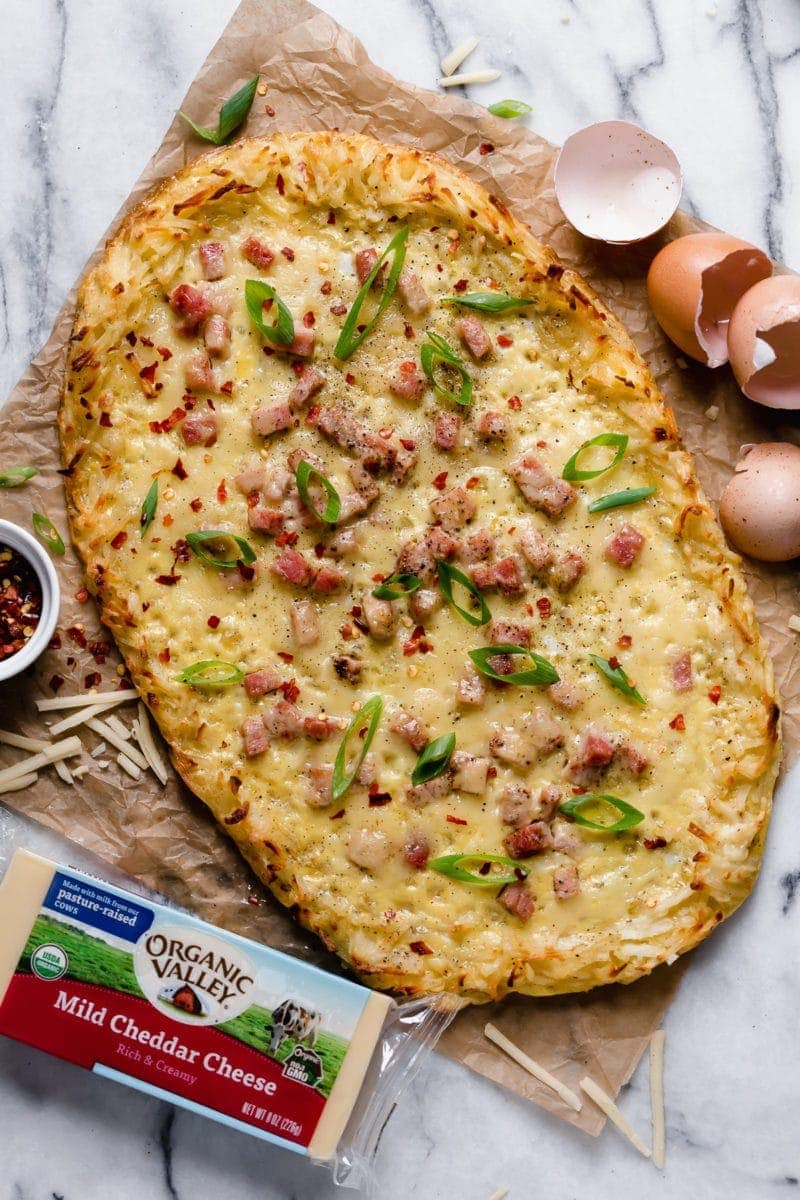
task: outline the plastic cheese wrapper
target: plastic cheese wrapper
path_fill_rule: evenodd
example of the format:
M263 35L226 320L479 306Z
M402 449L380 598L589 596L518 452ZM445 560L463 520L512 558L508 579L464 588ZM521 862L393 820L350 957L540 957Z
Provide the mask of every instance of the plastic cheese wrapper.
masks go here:
M2 1033L125 1084L326 1164L338 1184L356 1187L368 1182L380 1132L400 1095L459 1007L440 998L397 1004L391 998L71 868L63 867L24 850L17 850L0 886L0 1029Z

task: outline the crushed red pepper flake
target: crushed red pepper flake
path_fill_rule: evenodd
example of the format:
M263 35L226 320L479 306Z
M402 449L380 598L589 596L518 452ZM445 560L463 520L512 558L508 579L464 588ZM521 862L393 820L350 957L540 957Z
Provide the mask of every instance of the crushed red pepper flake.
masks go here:
M455 293L461 293L465 291L468 285L468 279L461 279L457 281L453 285Z
M88 588L82 587L75 593L74 597L77 602L82 604L87 602L89 598ZM53 647L50 648L57 648Z
M708 698L714 705L718 705L722 692L721 685L714 685L708 693Z
M678 713L669 723L670 728L677 731L685 731L686 728L685 719L682 713Z
M507 335L502 334L498 335L496 340L498 345L502 348L507 348L513 345L513 339Z
M483 156L493 153L495 148L493 144L488 142L484 142L479 145L479 153Z
M48 685L54 694L58 692L65 682L64 678L58 674L54 674L50 679Z
M552 614L552 605L551 600L547 597L540 597L535 603L541 619L545 620L549 619Z
M330 820L336 820L342 818L345 814L345 809L343 808L331 815Z
M200 497L196 497L190 501L189 507L196 513L202 509L203 505L202 499Z
M172 586L176 585L182 577L180 574L164 574L156 576L155 582L163 586Z
M285 701L289 703L294 703L300 695L300 689L293 677L292 679L285 681L279 685L279 689L282 693Z
M293 249L289 247L283 247L280 252L287 260L291 262L295 260L295 253Z
M277 656L285 663L290 664L294 661L294 655L289 652L278 652Z
M111 541L111 547L115 549L120 549L125 543L127 541L128 535L126 531L120 530Z
M184 480L188 477L188 473L182 463L181 458L178 458L171 471L171 473L181 480Z
M418 940L409 943L409 947L416 955L424 956L433 954L433 950L423 940Z
M617 645L619 648L626 649L631 647L633 640L631 636L623 633L617 640Z
M434 487L441 491L442 491L446 488L448 473L446 470L436 475L432 481Z
M664 837L658 836L656 837L643 839L643 844L646 849L653 850L665 847L667 845L667 841Z
M89 689L99 686L103 680L100 672L94 671L96 672L91 672L86 675L84 681L84 688Z
M222 479L218 485L217 490L217 498L220 503L224 503L227 499L228 494L225 479Z
M478 476L471 476L466 481L465 486L468 490L472 490L478 485L480 481Z
M520 397L517 395L512 395L508 400L508 407L515 411L520 411L522 407L522 403Z
M448 813L446 816L446 821L453 824L465 826L469 823L464 819Z
M221 619L219 616L211 614L207 621L207 625L212 629L216 629L219 627Z

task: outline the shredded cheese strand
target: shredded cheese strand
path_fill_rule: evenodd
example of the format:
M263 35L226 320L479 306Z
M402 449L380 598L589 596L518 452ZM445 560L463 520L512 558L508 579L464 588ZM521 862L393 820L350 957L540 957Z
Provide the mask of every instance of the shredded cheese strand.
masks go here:
M651 1158L651 1152L633 1128L624 1115L608 1094L588 1076L580 1080L580 1087L606 1115L619 1130L644 1157Z
M665 1163L666 1140L665 1127L664 1083L664 1061L665 1033L664 1029L659 1029L652 1035L650 1043L650 1087L653 1143L652 1157L654 1166L662 1170Z
M32 776L40 769L62 759L82 754L83 747L79 738L74 736L51 745L42 751L0 771L0 787L7 783L12 782L23 776Z
M50 743L46 740L16 734L10 731L0 730L0 744L5 744L15 748L23 749L33 751L40 751L45 749Z
M66 764L62 761L57 761L53 764L57 775L62 779L62 781L70 785L73 785L73 776Z
M109 702L109 707L138 699L138 695L135 690L127 689L121 691L101 692L42 699L35 702L38 711L57 711L62 709L86 707L103 702Z
M109 705L105 704L99 704L81 710L63 719L51 726L49 732L54 736L61 734L71 729L86 723L92 718L104 713L108 710Z
M501 1188L496 1191L493 1194L488 1200L505 1200L505 1197L509 1195L509 1190L506 1188Z
M138 716L134 722L134 729L137 741L150 767L163 786L167 784L169 777L168 768L159 752L154 739L147 710L144 704L140 700L138 708Z
M113 714L106 718L108 726L114 730L118 735L126 741L130 739L132 735L132 730L126 727L123 723L116 715Z
M475 49L479 43L479 39L476 36L472 35L459 44L442 59L440 64L441 70L443 76L451 76L457 69Z
M555 1091L568 1106L578 1113L583 1106L580 1097L554 1076L549 1071L527 1055L491 1023L487 1023L484 1029L485 1036L502 1050L520 1066L540 1082Z
M485 70L480 70L469 73L462 73L449 76L444 76L438 79L438 85L443 88L493 82L499 78L501 73L499 70L487 69Z
M146 770L147 766L146 760L140 751L120 737L102 720L93 717L86 721L87 726L98 734L139 767Z
M130 759L126 753L121 752L116 756L116 760L120 767L132 778L137 781L141 776L141 771L137 764Z
M35 783L38 779L38 774L33 773L20 776L10 782L0 783L0 794L4 794L21 790Z

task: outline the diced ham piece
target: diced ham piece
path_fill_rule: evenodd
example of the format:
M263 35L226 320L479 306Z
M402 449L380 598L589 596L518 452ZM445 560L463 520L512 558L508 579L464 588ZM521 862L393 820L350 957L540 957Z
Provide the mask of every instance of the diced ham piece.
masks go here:
M203 350L198 349L192 352L184 362L184 377L187 388L192 389L200 389L218 391L218 382L208 354Z
M419 834L411 834L404 847L403 855L405 863L414 868L420 870L424 869L427 865L430 853L430 845L428 839Z
M605 543L605 556L617 565L626 569L630 568L638 557L646 541L645 536L631 524L626 523Z
M181 433L184 443L188 446L202 445L208 447L215 444L218 436L220 423L217 415L209 411L207 412L193 412L186 416L181 425Z
M553 891L557 898L561 900L568 899L579 893L580 888L579 878L576 866L570 862L556 867L553 874Z
M312 601L305 599L293 601L290 607L290 619L293 637L296 644L302 646L315 644L319 639L321 632L316 607Z
M320 808L328 806L332 800L333 765L323 764L321 765L311 765L306 767L306 773L310 785L310 789L306 796L306 801L311 807Z
M248 508L248 525L251 530L271 536L275 536L283 530L285 522L285 516L281 511L261 504L257 504Z
M244 495L248 495L253 492L261 490L265 484L265 471L264 464L260 462L254 462L243 469L235 478L236 485Z
M489 530L484 528L478 530L465 539L459 552L459 558L461 562L471 565L489 559L494 552L495 546L495 539Z
M562 593L566 593L574 587L585 572L587 564L583 556L574 550L568 550L557 556L550 570L550 581L555 588Z
M362 829L353 831L350 835L347 851L347 857L357 866L372 872L377 871L385 864L388 854L388 847L386 837L379 832Z
M327 595L332 594L343 589L348 584L348 578L346 574L334 566L323 565L317 572L311 584L312 590L320 594Z
M356 273L359 283L363 285L378 261L378 253L374 248L369 247L357 251L354 256L354 262Z
M377 764L374 754L367 753L358 769L356 777L358 783L364 786L369 787L377 782Z
M358 546L356 529L351 528L337 531L327 544L326 553L331 557L335 559L351 556L357 552Z
M504 888L499 897L500 903L511 913L517 916L523 921L528 920L535 910L535 897L524 882L516 882L508 885Z
M395 632L397 619L396 608L392 601L375 597L368 591L363 594L361 604L362 612L372 637L380 641L388 640Z
M453 538L442 527L434 526L423 535L415 536L402 545L397 561L397 570L401 573L412 573L424 578L434 574L437 559L450 560L458 550L459 542Z
M198 288L185 284L180 284L168 295L168 301L172 310L182 318L177 328L180 333L188 336L197 332L200 327L213 310L212 302L206 294Z
M380 496L380 488L373 477L360 460L350 464L348 473L359 495L369 504L374 502Z
M427 730L419 720L401 707L394 716L390 724L390 730L404 739L415 752L419 753L429 741L429 734Z
M209 356L216 358L227 358L230 352L231 340L231 329L228 321L221 314L213 313L206 321L203 328L203 334L206 350Z
M474 498L468 490L461 486L457 486L430 502L429 506L434 516L440 523L443 529L450 532L458 528L473 519L477 511L477 505Z
M309 358L313 355L315 343L315 335L313 330L303 327L295 327L295 335L291 343L284 347L276 347L296 357Z
M534 454L529 452L510 466L509 473L524 497L531 506L551 517L557 517L577 499L577 492L569 483L555 476Z
M391 481L399 485L404 482L418 461L419 456L418 452L415 448L409 449L401 443L395 453L395 461L392 467L391 474Z
M526 648L531 645L531 631L527 626L501 619L493 619L490 625L489 639L491 644L495 645L508 644Z
M348 492L340 496L340 511L338 519L339 524L345 523L354 517L359 516L368 510L371 505L380 495L380 489L373 481L369 490Z
M309 587L314 579L316 572L314 567L299 553L291 548L286 548L279 557L270 564L270 572L281 580L301 588Z
M484 411L479 417L476 423L476 432L486 440L505 440L509 432L507 419L503 414L493 411Z
M417 623L424 624L441 606L443 602L440 589L422 587L416 590L409 596L409 605L410 613Z
M573 757L568 763L566 771L567 777L574 783L581 786L588 786L595 783L612 763L617 746L617 739L590 725L585 733Z
M551 685L546 692L554 704L565 711L573 711L582 703L583 695L577 686L565 680L561 679L558 683Z
M322 473L326 473L326 465L322 459L311 451L304 447L296 447L287 455L286 460L289 469L294 476L301 461L307 461L313 468Z
M424 393L425 385L425 380L418 370L415 363L410 361L400 362L389 380L389 390L399 398L414 402L419 401Z
M428 311L431 306L431 301L419 277L405 267L400 273L398 280L397 289L401 299L408 310L413 315L420 315Z
M449 769L437 777L424 783L408 789L406 793L406 800L415 807L423 807L435 800L447 795L452 791L451 778L451 773Z
M636 776L643 774L650 765L650 760L631 743L625 742L618 746L615 755L615 762L619 762L622 767Z
M469 667L464 675L459 679L456 688L456 698L459 704L464 705L478 707L485 703L486 691L482 676L475 670Z
M386 439L375 433L356 419L350 411L340 405L332 405L321 409L316 418L316 424L319 430L337 445L361 459L368 468L376 471L387 470L394 465L397 455L396 449Z
M339 655L333 657L332 661L335 673L340 678L348 683L355 684L360 681L363 671L364 664L361 659L348 655Z
M241 727L241 732L243 740L245 757L252 758L259 756L267 750L269 743L267 731L261 719L257 716L246 718Z
M512 599L525 593L526 586L522 576L520 561L516 556L511 555L497 561L493 566L494 583L502 595Z
M208 241L200 244L198 250L202 272L205 280L211 281L220 280L226 273L226 255L223 243L216 241Z
M491 763L488 758L476 756L464 751L455 751L451 758L451 764L453 771L453 787L457 790L476 795L483 794L486 790L489 770Z
M516 859L529 857L552 847L552 839L549 825L544 821L534 821L529 824L521 826L507 836L504 843L509 856Z
M527 787L520 783L510 783L505 786L500 801L500 816L504 823L518 828L529 824L533 816L533 804L531 792Z
M496 578L493 564L480 562L470 566L468 573L470 577L477 587L482 591L493 590L496 586Z
M262 714L263 725L268 734L272 737L292 739L301 735L303 731L303 716L298 708L293 704L281 700Z
M462 419L458 414L444 410L439 410L436 415L434 427L434 442L437 448L443 451L449 451L455 449L460 439L462 424Z
M564 743L564 733L558 721L542 708L534 708L531 712L522 716L514 726L491 726L490 751L495 757L520 767L530 766L539 759L549 754Z
M246 694L251 698L256 698L276 691L280 686L282 679L281 675L273 668L263 668L256 671L246 674L243 681Z
M241 252L245 259L255 266L262 270L266 270L274 260L274 255L267 245L259 240L257 237L251 236L241 245Z
M270 406L263 406L255 409L251 415L251 423L253 431L256 435L266 437L285 430L291 427L293 423L293 417L288 403L280 402Z
M548 784L541 789L534 805L533 819L544 821L550 821L556 813L563 797L561 789L555 785Z
M314 740L321 741L328 739L338 733L346 726L342 719L321 714L318 715L307 715L303 717L302 724L303 733Z
M265 478L262 490L265 497L273 501L279 501L285 497L293 481L293 476L282 465L270 462L265 471Z
M692 689L693 685L692 662L690 653L687 651L681 653L674 661L672 666L673 690L676 693L683 693Z
M319 393L326 383L326 379L323 373L313 366L303 366L298 376L295 384L288 396L288 402L295 407L304 407L310 399Z
M555 559L554 550L550 544L532 523L527 523L520 528L518 540L518 545L534 576L539 579L545 578Z
M481 360L487 357L492 351L492 342L482 322L477 317L468 316L461 319L457 325L458 334L462 342L476 360Z

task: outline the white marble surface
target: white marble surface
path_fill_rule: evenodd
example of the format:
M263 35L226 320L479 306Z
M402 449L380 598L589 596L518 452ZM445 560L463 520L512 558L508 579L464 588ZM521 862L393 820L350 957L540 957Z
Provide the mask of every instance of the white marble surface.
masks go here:
M667 1020L668 1165L660 1176L609 1129L597 1140L587 1138L444 1059L434 1058L386 1128L379 1158L381 1200L486 1199L503 1184L514 1200L651 1197L661 1200L755 1200L800 1194L800 1004L800 835L796 815L800 773L780 791L761 880L749 904L699 951ZM549 0L536 4L510 0L323 0L322 7L359 34L378 63L402 77L430 86L442 52L473 31L484 39L472 63L503 68L502 81L471 93L483 103L510 95L533 103L532 126L555 141L589 120L621 116L638 120L673 144L686 170L685 203L710 221L763 244L790 264L800 266L800 139L800 6L793 0ZM75 275L162 134L194 73L234 8L234 0L1 0L0 91L4 116L0 152L0 391L4 396L44 337ZM322 1176L299 1159L6 1041L0 1041L0 1200L323 1200L333 1194ZM0 810L0 848L23 842L47 850L56 842ZM646 1131L649 1113L646 1067L638 1072L621 1103L638 1128Z

